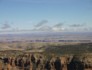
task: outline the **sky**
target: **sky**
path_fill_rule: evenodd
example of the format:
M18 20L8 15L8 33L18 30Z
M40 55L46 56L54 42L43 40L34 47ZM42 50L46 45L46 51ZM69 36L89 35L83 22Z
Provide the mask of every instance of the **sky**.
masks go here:
M85 32L91 32L92 28L92 0L0 0L0 33L7 32L14 32L37 31L58 31L62 32L66 31L70 32L68 31L76 32L80 31Z

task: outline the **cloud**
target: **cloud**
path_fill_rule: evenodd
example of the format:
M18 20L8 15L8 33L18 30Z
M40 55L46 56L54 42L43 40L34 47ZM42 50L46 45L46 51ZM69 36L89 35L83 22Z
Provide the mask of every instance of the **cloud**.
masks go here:
M65 29L66 28L62 27L64 23L58 23L52 26L48 25L44 25L49 21L46 20L44 20L42 21L36 25L35 26L32 30L33 31L64 31Z
M52 28L49 26L44 26L42 27L41 27L37 30L42 31L52 31Z
M73 24L69 26L71 27L82 27L86 25L85 23L81 24Z
M63 23L59 23L55 25L53 26L55 27L62 27L63 25Z
M63 27L61 28L52 28L54 32L55 31L65 31L65 28Z
M40 26L42 27L32 29L32 31L52 31L52 27L48 26Z
M42 20L42 21L35 25L35 27L40 27L46 24L47 23L49 22L46 20Z
M62 27L64 23L57 23L59 24L55 24L52 28L53 31L62 31L66 28Z
M8 23L4 23L1 28L2 29L8 29L12 27L8 24Z

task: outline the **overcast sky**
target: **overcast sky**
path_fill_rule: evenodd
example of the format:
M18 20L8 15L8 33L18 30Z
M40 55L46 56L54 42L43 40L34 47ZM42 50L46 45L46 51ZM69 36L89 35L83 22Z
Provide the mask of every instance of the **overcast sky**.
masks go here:
M92 0L0 0L0 30L1 32L6 31L92 31Z

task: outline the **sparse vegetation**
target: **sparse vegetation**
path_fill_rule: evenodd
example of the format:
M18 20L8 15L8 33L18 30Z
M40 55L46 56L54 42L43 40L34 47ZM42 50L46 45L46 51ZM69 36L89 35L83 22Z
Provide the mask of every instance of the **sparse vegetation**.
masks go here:
M79 62L83 61L84 63L88 65L91 64L92 64L92 56L91 58L92 54L92 43L80 43L76 44L78 43L74 44L76 43L71 44L67 44L57 43L17 43L19 44L15 43L9 43L7 44L0 44L0 46L6 45L10 47L9 49L8 47L7 51L4 47L4 49L0 51L0 58L4 57L2 58L9 57L7 58L12 57L20 57L18 56L22 57L26 55L27 54L35 54L37 57L38 59L39 55L39 54L43 56L45 59L46 62L46 59L51 60L54 56L54 58L59 57L69 57L70 58L72 56L76 57L74 58L75 60L73 61L79 61ZM22 50L20 50L20 46L19 48L20 45ZM13 49L10 49L11 48ZM14 49L15 48L17 49ZM42 50L44 51L41 51Z
M82 44L68 45L56 45L58 46L51 45L45 49L45 53L49 53L60 54L79 54L88 53L92 53L92 44L90 43L86 44Z

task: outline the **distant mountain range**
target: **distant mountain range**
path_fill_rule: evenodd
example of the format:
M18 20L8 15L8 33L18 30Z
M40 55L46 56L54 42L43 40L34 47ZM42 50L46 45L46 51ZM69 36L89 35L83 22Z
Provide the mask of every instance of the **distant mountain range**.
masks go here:
M72 41L76 42L80 41L80 42L84 41L85 42L89 41L87 42L92 42L92 32L32 32L28 33L17 33L7 34L9 33L5 34L0 34L0 42L12 42L16 41L14 42L19 41L23 41L38 42L67 42L65 41L74 42Z

